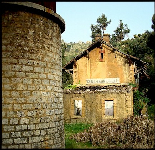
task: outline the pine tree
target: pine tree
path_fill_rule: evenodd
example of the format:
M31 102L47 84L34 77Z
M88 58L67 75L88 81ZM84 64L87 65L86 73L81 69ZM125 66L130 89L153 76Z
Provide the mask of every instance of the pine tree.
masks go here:
M98 34L102 36L103 36L104 30L106 30L106 29L109 23L110 25L111 21L112 20L107 21L107 16L106 18L105 14L102 14L101 16L97 18L97 24L95 25L91 24L91 26L92 36L91 34L92 42L96 41L95 40L95 36Z
M116 47L117 44L124 39L127 34L130 33L130 29L128 28L127 24L123 24L122 20L121 19L119 25L116 29L115 31L114 29L114 34L112 34L112 36L111 41L110 41L113 46Z

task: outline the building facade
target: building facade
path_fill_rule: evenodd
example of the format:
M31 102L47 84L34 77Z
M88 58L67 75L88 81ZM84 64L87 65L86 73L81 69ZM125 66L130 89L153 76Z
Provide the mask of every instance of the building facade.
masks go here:
M64 70L72 74L73 78L73 84L76 84L78 86L77 90L64 91L64 106L65 110L64 112L66 121L72 122L79 121L93 122L93 123L97 122L101 122L106 119L110 119L115 120L124 118L129 115L133 115L133 92L130 83L138 83L139 79L139 74L142 73L145 63L137 58L126 54L116 49L110 45L109 40L109 35L104 33L103 39L99 38L93 43L89 46L87 50L84 51L64 66ZM80 115L76 113L80 109L81 111ZM80 106L79 108L77 105L78 101Z

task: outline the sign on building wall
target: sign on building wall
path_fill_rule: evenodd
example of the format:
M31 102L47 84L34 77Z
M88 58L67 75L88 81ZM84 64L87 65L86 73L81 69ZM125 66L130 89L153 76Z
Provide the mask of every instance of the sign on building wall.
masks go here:
M120 78L105 78L103 79L86 79L86 84L101 84L108 83L106 84L113 83L120 83Z

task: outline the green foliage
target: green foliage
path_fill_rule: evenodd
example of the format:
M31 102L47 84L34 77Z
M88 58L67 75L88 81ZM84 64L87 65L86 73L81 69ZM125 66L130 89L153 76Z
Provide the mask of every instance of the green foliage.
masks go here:
M62 70L62 87L64 88L68 85L73 83L73 80L71 75L64 70ZM62 55L62 66L64 66L67 62L67 60L65 56L65 53L67 49L67 46L64 42L62 45L61 43Z
M111 43L114 47L118 44L116 43L119 42L123 40L125 38L126 34L130 33L130 29L128 28L127 24L123 24L122 20L120 20L120 24L119 25L116 29L116 30L113 31L116 33L112 34Z
M131 85L133 87L137 87L137 84L131 83L128 84Z
M155 32L154 31L152 32L148 32L147 46L151 48L155 54L155 43L154 45L155 37ZM155 57L155 56L154 55L154 57Z
M78 86L75 84L75 85L70 84L66 86L65 89L74 89Z
M108 25L109 24L111 23L111 20L107 21L107 16L106 18L105 14L103 14L97 18L97 22L99 26L102 30L106 30L105 29Z
M122 41L118 43L117 43L115 47L125 53L136 57L143 60L143 61L147 61L149 56L150 58L151 56L149 55L152 55L152 51L153 53L152 49L150 49L147 45L148 32L146 32L142 34L134 35L134 38L125 40L126 41Z
M133 106L134 110L133 108L134 112L134 115L141 115L141 111L144 107L144 106L150 102L150 99L146 96L146 92L145 91L135 90L134 89L133 96ZM138 87L138 85L133 83L129 83L129 85L130 85L134 88Z
M155 33L155 14L153 14L152 19L152 24L153 22L152 26L151 26Z
M154 120L155 118L155 105L153 104L149 106L148 105L147 112L149 119Z
M72 123L70 124L65 124L65 131L67 131L73 133L73 134L76 133L83 131L87 129L94 124L90 124L78 123L74 124Z
M65 71L63 69L62 74L62 87L65 88L72 84L73 84L73 79L71 75Z
M95 39L96 34L100 34L102 37L102 31L103 33L105 29L106 31L106 27L109 26L107 25L111 23L111 20L108 21L106 16L104 15L106 14L103 14L97 18L97 24L95 25L91 24L91 29L92 33L91 37L93 42Z
M78 143L74 140L70 139L70 136L79 132L81 132L85 130L86 130L94 124L85 124L81 123L77 123L75 124L65 124L65 147L67 149L77 149L82 148L86 148L90 147L88 148L93 148L91 144L92 143L87 142L89 143Z
M155 37L155 14L153 14L152 20L152 24L153 23L151 27L152 27L153 31L154 32L149 32L149 34L147 42L148 47L149 47L154 50L154 55L155 53L155 43L154 45ZM155 58L155 55L154 56Z
M81 42L80 41L76 43L74 42L66 43L62 40L61 48L62 50L62 56L63 62L62 66L64 66L66 64L75 57L88 48L88 46L92 43L89 41L85 42L87 43Z
M91 24L91 26L92 36L91 34L92 41L95 41L95 37L97 34L101 35L101 29L97 26L99 25L95 25Z
M67 50L67 46L64 42L62 45L61 43L62 56L62 66L64 66L67 62L65 55L65 53Z
M146 72L148 74L149 78L145 77L144 76L142 80L140 80L139 90L144 92L145 90L145 95L147 95L147 97L152 101L149 103L153 103L154 99L153 93L154 93L155 86L155 82L154 78L155 78L154 64L154 60L153 58L154 54L154 50L149 47L148 47L147 43L150 33L148 31L142 34L134 35L134 38L125 40L126 41L117 42L116 47L118 49L123 52L138 58L148 63L147 69Z
M146 95L142 92L138 90L136 90L135 92L134 90L133 99L134 107L133 105L134 109L134 115L141 115L141 110L143 109L144 105L150 102L150 99L146 97Z

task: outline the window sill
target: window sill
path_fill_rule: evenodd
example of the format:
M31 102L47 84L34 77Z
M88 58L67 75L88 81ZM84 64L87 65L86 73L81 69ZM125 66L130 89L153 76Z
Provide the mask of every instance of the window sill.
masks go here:
M72 116L71 118L75 119L78 118L82 118L82 116L74 116L76 115Z

